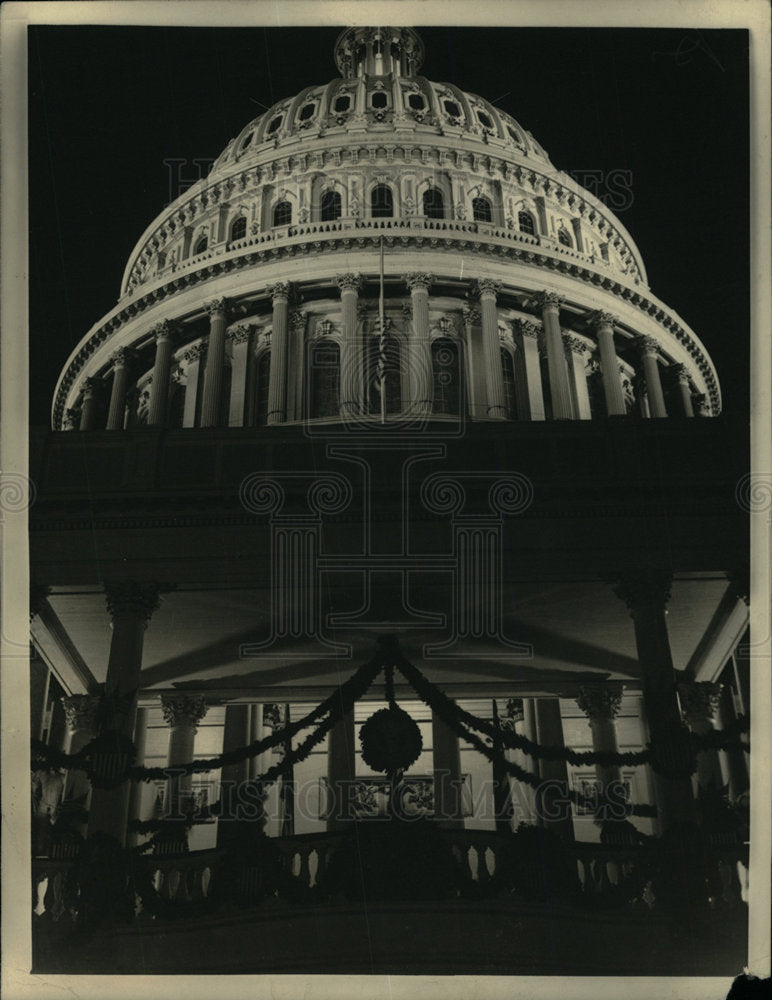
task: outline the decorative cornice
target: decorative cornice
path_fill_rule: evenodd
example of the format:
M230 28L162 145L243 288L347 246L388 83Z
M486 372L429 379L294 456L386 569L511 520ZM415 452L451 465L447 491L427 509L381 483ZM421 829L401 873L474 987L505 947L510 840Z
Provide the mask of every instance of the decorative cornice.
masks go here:
M618 714L621 705L622 691L620 687L604 684L582 685L576 702L579 707L587 716L591 723L602 720L614 720Z
M142 583L131 581L105 583L105 595L108 612L113 619L119 616L130 616L140 618L145 625L149 622L150 618L160 605L160 593L171 588L167 586L153 583Z
M412 272L402 276L402 279L407 285L410 290L411 294L416 291L428 291L431 286L436 280L433 274L422 272Z
M710 721L717 711L722 687L720 683L710 682L697 682L692 681L678 683L678 694L683 716L690 727Z
M60 698L63 707L68 728L72 733L79 732L96 734L96 721L101 699L95 695L73 695Z
M171 728L184 727L191 727L196 730L199 722L205 717L209 707L204 696L192 696L180 694L181 695L161 695L161 706L164 720Z
M335 275L335 281L341 293L350 292L354 292L358 293L362 285L363 281L362 276L358 273L349 272Z

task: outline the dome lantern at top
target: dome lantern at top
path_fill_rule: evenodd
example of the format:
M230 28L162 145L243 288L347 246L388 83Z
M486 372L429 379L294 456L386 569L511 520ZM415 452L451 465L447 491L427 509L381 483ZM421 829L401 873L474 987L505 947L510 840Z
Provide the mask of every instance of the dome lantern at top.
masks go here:
M367 76L381 76L393 73L400 76L414 77L418 74L423 63L424 51L423 43L416 31L410 28L380 27L354 27L345 30L339 37L335 46L335 60L339 71L344 78L351 79Z

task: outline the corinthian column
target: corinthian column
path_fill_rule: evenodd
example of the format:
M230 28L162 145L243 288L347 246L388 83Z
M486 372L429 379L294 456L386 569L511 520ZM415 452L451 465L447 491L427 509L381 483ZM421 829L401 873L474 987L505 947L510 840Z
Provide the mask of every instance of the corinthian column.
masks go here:
M362 385L363 369L360 344L357 335L357 311L359 290L362 282L361 275L353 273L337 274L336 281L340 290L342 306L342 334L340 380L341 415L345 418L359 415L362 410Z
M107 607L112 621L112 634L105 686L105 706L103 731L113 731L129 737L134 736L137 696L140 680L144 634L150 618L159 605L159 585L128 582L106 584ZM129 784L125 782L116 788L110 789L93 788L89 822L89 833L100 831L111 835L124 845L129 796Z
M515 320L513 327L514 341L517 348L515 362L517 415L519 420L545 420L545 415L543 389L538 344L539 327L535 323L525 320Z
M659 418L667 417L667 415L657 359L658 344L654 338L646 336L638 336L635 342L639 350L642 362L646 386L650 417Z
M542 309L542 323L544 331L552 406L553 419L572 419L573 412L566 360L559 321L559 309L563 300L555 293L543 291L536 298L536 302Z
M478 284L481 314L482 336L488 403L487 412L489 417L505 420L508 416L504 389L498 329L497 295L501 287L501 283L490 279L479 279Z
M595 330L599 348L602 381L607 413L610 416L626 414L625 400L619 375L613 332L613 327L617 320L612 314L602 311L594 311L587 318L588 324Z
M675 824L693 822L695 815L691 779L688 773L688 732L682 722L676 692L676 683L666 621L666 608L670 593L670 577L666 573L644 572L623 576L614 592L625 601L633 618L640 671L644 706L647 718L650 738L654 751L653 772L660 833Z
M167 765L171 772L180 765L186 764L193 760L195 737L199 723L204 717L209 709L203 696L174 695L170 696L163 695L161 699L161 705L164 719L170 727L168 748ZM172 818L182 818L192 805L192 775L172 775L169 779L166 814Z
M592 736L592 749L596 752L618 753L618 748L615 719L620 709L622 690L606 684L586 685L580 688L580 694L575 701L588 718ZM595 763L596 777L602 796L611 784L621 782L621 774L619 766L615 764L606 765Z
M151 390L147 424L151 426L163 426L166 421L173 339L173 326L164 320L154 328L156 350L152 377Z
M410 381L410 406L411 414L424 417L431 412L432 400L432 379L431 348L429 328L429 289L435 277L430 274L417 272L405 275L403 279L410 290L412 314L412 334L406 367Z
M226 299L218 298L207 303L206 307L210 317L210 329L208 342L206 370L204 376L203 398L200 427L214 427L220 423L221 403L227 317Z
M691 392L689 386L689 381L688 370L684 364L675 364L670 366L670 369L676 377L678 389L684 416L689 417L693 417L694 415Z
M133 352L126 348L118 348L113 355L113 380L107 422L106 429L111 430L123 429L125 416L126 400L131 363L134 357Z
M79 430L84 431L94 429L96 416L97 398L103 389L103 384L101 379L94 377L89 377L84 380L81 413Z
M286 282L278 282L266 288L271 298L273 307L268 401L267 424L282 423L286 421L288 327L288 307L290 291L290 284Z
M90 695L72 695L61 699L67 725L67 743L64 750L70 754L77 754L97 733L97 713L100 700L98 696ZM91 787L90 782L85 772L79 769L72 768L66 772L63 794L63 801L82 800L83 809L88 810ZM78 825L79 833L86 835L86 823Z
M689 727L696 734L705 735L714 731L713 720L718 708L721 692L721 684L711 682L692 682L681 682L678 686L678 694L683 716ZM714 749L706 749L697 753L697 769L696 776L698 789L718 791L723 785L718 751Z

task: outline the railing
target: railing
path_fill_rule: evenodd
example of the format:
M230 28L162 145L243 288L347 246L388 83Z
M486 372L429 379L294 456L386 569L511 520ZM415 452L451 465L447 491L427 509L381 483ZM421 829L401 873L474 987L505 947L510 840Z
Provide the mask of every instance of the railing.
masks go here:
M527 850L519 858L512 835L482 830L440 830L440 835L455 861L455 874L445 896L465 899L495 898L505 905L542 899L558 899L577 906L625 907L635 903L642 910L666 910L681 887L681 879L665 874L655 845L616 847L586 843L562 844L558 856L547 851L531 858ZM272 852L268 868L258 852L235 862L226 849L187 853L171 857L147 856L130 864L126 881L129 897L133 892L135 917L146 911L153 917L205 913L226 902L252 906L274 901L324 904L334 895L337 885L330 886L331 862L350 834L344 831L264 840L263 845ZM37 918L76 920L82 889L76 884L74 859L35 858L33 862L32 909ZM713 849L702 879L706 907L739 906L744 898L742 880L742 845Z

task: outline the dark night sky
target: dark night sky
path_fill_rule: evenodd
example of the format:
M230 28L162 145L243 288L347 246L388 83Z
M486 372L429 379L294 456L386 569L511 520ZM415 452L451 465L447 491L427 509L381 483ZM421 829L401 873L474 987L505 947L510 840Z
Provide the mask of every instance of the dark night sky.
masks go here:
M748 45L746 32L645 29L479 29L434 27L420 29L427 51L422 73L432 80L452 82L506 109L542 143L556 168L569 172L631 170L633 203L618 215L641 249L652 290L696 331L717 364L726 414L747 413L749 348ZM89 328L116 304L124 265L140 234L170 200L168 159L187 160L186 172L195 176L194 159L214 159L247 122L275 101L337 76L331 51L340 29L213 29L38 26L29 32L30 196L30 351L34 374L30 382L30 422L48 425L55 380L69 353Z

